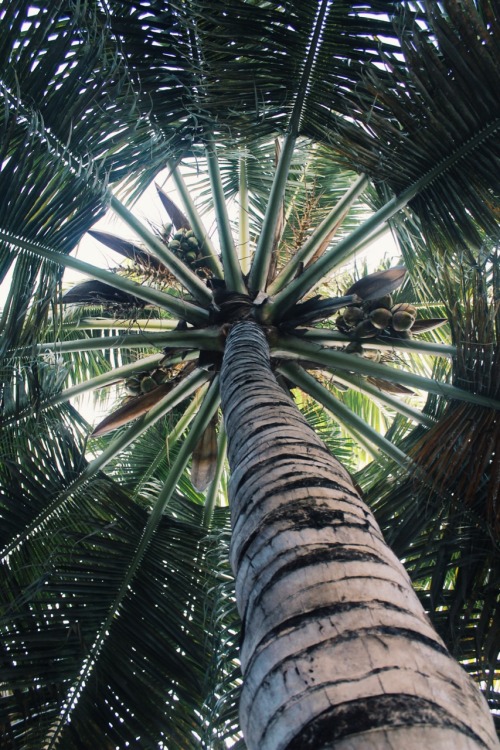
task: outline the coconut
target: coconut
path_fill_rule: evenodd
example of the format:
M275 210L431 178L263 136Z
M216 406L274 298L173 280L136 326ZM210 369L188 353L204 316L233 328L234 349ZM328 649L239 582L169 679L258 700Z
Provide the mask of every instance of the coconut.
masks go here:
M154 379L150 376L146 376L140 381L140 386L142 393L147 393L153 390L158 386Z
M362 355L363 353L363 348L360 342L354 341L348 344L345 349L345 352L351 354L358 355Z
M377 328L382 330L389 326L391 322L392 316L391 311L384 307L379 307L371 311L369 318L373 325Z
M345 309L342 316L343 321L346 325L350 326L354 326L362 320L364 316L363 310L361 308L352 306Z
M138 395L141 391L141 384L139 378L131 377L125 381L125 387L127 391L130 395Z
M368 338L373 337L377 335L378 331L374 326L370 320L366 319L360 322L355 328L352 335L357 338Z
M408 303L399 303L390 308L393 314L400 312L405 312L409 314L415 318L417 313L417 311L415 307Z
M410 330L412 326L415 321L415 317L409 311L401 310L394 313L392 318L392 322L391 324L393 329L398 332Z

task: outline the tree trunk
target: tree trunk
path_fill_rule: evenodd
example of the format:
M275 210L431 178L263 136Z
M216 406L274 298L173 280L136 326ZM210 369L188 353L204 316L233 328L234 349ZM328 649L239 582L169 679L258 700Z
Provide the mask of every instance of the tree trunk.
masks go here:
M384 541L376 521L357 493L347 471L329 452L276 381L270 369L268 346L263 331L253 322L236 323L228 337L221 377L222 405L226 424L231 471L230 492L233 532L231 560L236 579L236 594L244 632L241 660L244 681L240 709L241 726L249 750L349 750L446 748L455 750L499 747L489 709L480 691L448 652L432 627L413 590L406 571Z

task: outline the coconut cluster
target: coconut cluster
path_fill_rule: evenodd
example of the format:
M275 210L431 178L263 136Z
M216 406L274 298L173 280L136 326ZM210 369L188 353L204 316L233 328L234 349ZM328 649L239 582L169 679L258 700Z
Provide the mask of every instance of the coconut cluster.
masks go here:
M359 306L350 306L344 309L343 313L338 316L336 323L338 329L355 339L364 339L382 335L399 338L408 338L412 327L415 322L417 312L414 306L407 303L393 304L392 295L388 294L380 298L364 302Z
M159 385L164 382L168 375L167 371L161 368L150 371L142 371L136 373L125 381L125 388L128 394L132 396L136 396L151 392L153 390Z
M204 270L205 263L202 253L202 249L200 244L192 229L181 228L175 232L172 238L168 243L168 248L179 258L191 268L202 275L205 275Z

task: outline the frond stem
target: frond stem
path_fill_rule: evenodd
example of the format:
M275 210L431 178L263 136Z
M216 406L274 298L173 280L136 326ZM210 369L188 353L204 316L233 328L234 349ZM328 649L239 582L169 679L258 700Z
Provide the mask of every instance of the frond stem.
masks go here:
M313 256L316 251L345 216L349 209L367 186L368 178L362 174L354 183L312 234L281 271L268 289L270 295L276 294L294 277L301 264L306 264Z
M209 487L207 493L203 513L203 525L208 528L211 522L215 505L219 491L221 475L224 470L226 459L226 454L227 438L223 420L219 429L218 445L217 464L214 478Z
M206 154L208 169L214 204L225 279L227 288L242 294L247 294L232 234L220 172L215 142L213 136L207 137Z
M117 348L146 348L183 347L189 349L213 349L219 351L223 348L218 329L199 329L178 330L154 333L135 333L95 338L85 338L76 340L49 342L45 342L37 345L36 350L40 353L53 351L63 354L79 351L107 350ZM29 346L26 351L29 355L34 350ZM23 351L18 349L15 353L19 355Z
M210 378L210 374L205 371L197 370L189 375L175 387L157 404L127 429L117 436L96 458L91 461L74 481L53 499L47 505L26 527L23 531L2 550L0 559L4 559L29 539L32 533L63 505L76 490L86 483L100 471L117 455L135 440L149 427L157 421L175 406L190 395Z
M65 255L0 229L0 239L18 248L32 253L36 256L98 279L114 287L139 298L148 303L162 308L182 319L194 324L202 324L208 322L208 311L189 302L147 286L143 286L124 277L93 265L70 255Z
M199 352L195 350L190 352L182 352L175 356L167 358L163 352L139 359L136 361L111 370L65 389L59 393L45 400L40 401L36 406L39 411L62 404L85 393L110 385L133 374L139 370L146 371L153 369L161 363L166 367L199 358ZM8 425L19 421L32 414L33 405L29 404L26 408L9 415L5 415L0 421L0 427L4 428Z
M178 280L201 305L209 305L212 298L211 292L202 280L181 260L170 250L123 204L115 196L111 196L110 205L112 209L133 232L145 243L147 247L171 272Z
M196 207L191 197L186 184L177 166L172 161L167 164L171 171L171 175L181 199L188 218L192 228L196 236L200 242L205 253L204 260L217 278L223 278L224 273L218 256Z
M353 437L358 440L358 435L362 436L364 447L366 442L370 443L376 447L399 465L408 470L412 463L408 456L374 429L338 399L312 376L295 363L289 363L280 366L278 370L303 390L318 401L343 423L348 430L353 432Z
M63 330L120 330L134 331L140 333L144 330L163 331L175 330L179 322L178 320L149 318L141 319L135 318L134 320L102 318L97 317L93 318L82 318L76 323L63 323Z
M326 15L330 4L330 0L322 0L311 37L308 51L298 88L286 135L274 178L260 234L252 263L249 279L249 289L256 292L264 290L268 275L276 226L280 213L292 158L297 138L304 105L306 100L311 75L314 67L318 45L320 41Z
M401 384L411 388L420 389L450 399L455 399L495 409L500 410L500 403L491 398L459 389L447 383L441 382L381 364L343 352L338 352L315 345L293 337L278 337L272 346L272 356L294 359L302 358L330 368L378 378Z
M456 356L457 352L456 346L452 345L421 341L414 339L382 338L376 337L372 339L364 339L362 343L364 348L371 350L405 351L428 355L450 358ZM344 334L326 329L316 328L308 328L303 339L316 344L331 346L341 346L346 345L353 340Z
M187 465L191 454L202 432L206 427L219 405L219 396L218 375L213 381L193 422L191 429L184 442L171 468L167 479L161 491L149 516L141 538L106 618L99 631L90 649L86 663L86 668L80 672L76 686L72 684L71 695L67 701L64 711L58 717L58 726L53 732L48 750L57 745L57 737L71 712L75 704L83 684L87 681L99 652L110 628L123 601L129 593L130 586L141 564L145 551L158 527L167 505L170 500L179 480Z
M334 248L326 253L308 268L304 272L301 276L293 281L275 297L270 306L269 319L276 319L277 315L281 316L302 297L311 290L321 281L325 279L332 270L356 251L360 245L366 238L408 204L413 198L446 172L458 162L477 148L485 140L492 136L500 127L500 120L495 120L427 172L399 195L390 200Z
M410 420L431 428L436 423L436 419L408 405L402 400L390 395L368 382L366 378L362 378L346 372L342 372L341 376L336 372L335 377L340 383L360 392L368 394L377 400L385 404Z

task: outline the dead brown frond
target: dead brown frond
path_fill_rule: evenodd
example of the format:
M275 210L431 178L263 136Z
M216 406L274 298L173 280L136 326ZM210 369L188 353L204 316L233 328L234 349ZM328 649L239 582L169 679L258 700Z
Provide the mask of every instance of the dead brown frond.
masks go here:
M203 433L194 450L192 457L191 480L192 484L198 491L203 492L213 480L216 474L217 462L217 425L218 419L217 414L210 422Z

